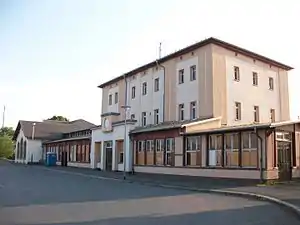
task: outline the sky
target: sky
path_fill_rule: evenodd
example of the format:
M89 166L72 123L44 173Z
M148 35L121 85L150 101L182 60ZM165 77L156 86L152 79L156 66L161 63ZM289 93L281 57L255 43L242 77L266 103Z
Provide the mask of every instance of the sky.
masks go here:
M6 126L16 127L18 120L30 120L39 121L57 115L62 115L72 120L80 118L87 120L96 124L100 124L101 104L101 89L96 87L102 83L158 58L158 48L161 41L163 56L210 37L215 37L266 56L296 68L289 73L290 107L292 119L296 119L300 114L300 104L298 104L300 76L300 34L299 26L300 16L300 1L296 0L242 0L211 0L207 1L197 0L55 0L0 0L0 113L6 105L5 122Z

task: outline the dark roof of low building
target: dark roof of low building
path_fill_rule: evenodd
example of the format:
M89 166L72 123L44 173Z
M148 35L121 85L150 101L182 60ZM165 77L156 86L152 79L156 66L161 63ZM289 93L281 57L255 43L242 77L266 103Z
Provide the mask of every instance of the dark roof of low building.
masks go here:
M21 128L23 132L26 138L31 138L32 136L33 123L35 125L34 139L41 139L52 140L61 137L63 133L69 133L77 131L86 130L91 128L95 126L95 124L89 122L82 119L67 122L63 121L46 120L41 122L42 121L30 121L20 120L14 134L13 139L14 140L16 139L19 133L19 132Z
M218 39L213 37L206 39L195 44L189 46L166 56L162 58L149 63L139 67L122 75L108 81L98 86L100 88L101 88L119 81L120 80L124 79L124 76L129 77L134 75L147 69L154 67L159 63L163 63L169 60L195 50L201 47L205 46L209 44L214 44L216 45L235 52L252 58L279 68L281 68L288 71L289 70L293 69L293 67L287 65L264 56L253 52L235 45L229 43Z

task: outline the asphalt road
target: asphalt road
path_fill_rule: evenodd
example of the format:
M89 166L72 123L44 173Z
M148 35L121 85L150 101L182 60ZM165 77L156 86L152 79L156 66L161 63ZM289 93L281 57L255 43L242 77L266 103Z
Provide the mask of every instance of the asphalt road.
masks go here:
M125 183L119 181L105 180L63 173L56 171L51 171L39 166L32 166L16 165L0 161L0 225L10 224L19 225L29 224L34 225L41 224L48 225L52 224L93 225L103 224L108 225L126 225L169 224L176 225L189 224L230 225L234 224L245 225L295 225L300 223L294 217L277 206L268 203L224 196L203 194L192 192Z

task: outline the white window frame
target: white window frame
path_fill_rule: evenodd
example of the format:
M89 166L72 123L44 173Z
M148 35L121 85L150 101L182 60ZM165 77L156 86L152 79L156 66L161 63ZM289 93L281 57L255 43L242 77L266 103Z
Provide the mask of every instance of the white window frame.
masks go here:
M242 137L241 138L242 144L241 142L242 154L243 156L243 152L247 152L256 151L258 152L258 141L257 138L253 132L242 132L241 135ZM244 135L247 135L248 137L247 139L248 143L248 147L244 147ZM257 146L252 146L252 138L256 138L256 144ZM244 166L242 162L242 167L245 168L255 168L258 166ZM243 162L243 157L242 160Z
M239 133L228 133L224 135L224 148L225 152L224 157L224 167L237 167L240 165L227 165L226 160L228 159L226 158L227 154L225 154L229 151L234 152L239 152L239 145L238 143L238 146L234 147L234 137L237 137L239 143L239 140ZM230 146L228 149L227 144L227 138L225 137L230 136Z
M269 83L268 81L269 86L269 90L274 90L274 78L273 77L269 77Z
M234 81L235 81L239 82L240 80L240 68L238 66L234 66Z
M252 82L253 86L258 86L258 73L256 72L252 72Z
M112 105L113 99L112 94L109 94L108 99L109 97L108 101L109 105Z
M143 82L142 85L142 95L147 95L147 82Z
M235 102L235 119L236 121L241 120L241 103L239 102Z
M159 90L159 78L155 78L154 81L154 92L158 92Z
M155 148L154 144L154 140L147 140L146 143L146 151L149 152L153 152L154 150L154 146Z
M147 113L146 112L142 112L142 126L146 126L147 124Z
M184 82L184 69L180 69L178 72L178 82L179 84L183 84Z
M254 121L255 123L259 123L260 119L259 110L259 106L255 106L253 107L254 113Z
M194 65L190 67L190 81L195 81L196 79L196 65Z
M155 109L154 112L154 123L156 126L159 122L159 109Z
M136 95L136 86L133 86L131 89L131 99L135 99Z
M214 155L214 160L216 160L218 158L216 157L219 151L220 152L222 153L222 143L221 144L220 148L218 148L218 139L221 138L221 142L222 140L222 134L211 134L213 135L209 135L209 145L208 143L209 161L208 166L213 167L220 167L223 165L216 165L218 164L217 162L213 163L212 164L212 159Z
M163 152L164 150L164 142L163 144L164 140L165 139L156 139L155 142L155 151L158 152ZM159 146L159 151L158 149Z
M173 162L171 161L171 163L168 163L168 160L170 157L172 161L172 154L174 151L175 153L175 138L167 138L166 141L165 148L166 146L165 162L165 163L167 166L171 166Z
M184 119L184 104L179 104L178 107L178 113L179 115L178 114L179 121L183 121Z
M197 118L197 117L196 113L197 115L196 107L196 101L194 101L190 103L190 119L192 119L192 120Z

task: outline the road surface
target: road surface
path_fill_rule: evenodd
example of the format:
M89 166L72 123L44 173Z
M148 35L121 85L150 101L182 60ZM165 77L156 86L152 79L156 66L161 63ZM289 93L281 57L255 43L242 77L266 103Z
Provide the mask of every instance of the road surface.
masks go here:
M48 170L41 166L33 166L17 165L6 162L0 161L0 225L8 224L21 225L29 224L34 225L48 225L52 224L71 225L122 225L146 225L150 224L177 225L189 224L230 225L234 224L245 225L295 225L300 223L293 216L279 207L265 202L255 201L225 196L204 194L179 190L168 189L110 180L104 180Z

